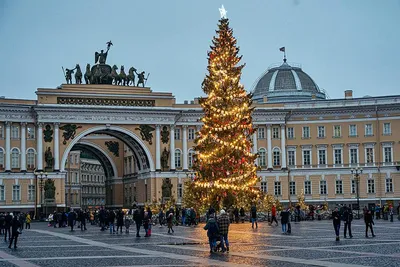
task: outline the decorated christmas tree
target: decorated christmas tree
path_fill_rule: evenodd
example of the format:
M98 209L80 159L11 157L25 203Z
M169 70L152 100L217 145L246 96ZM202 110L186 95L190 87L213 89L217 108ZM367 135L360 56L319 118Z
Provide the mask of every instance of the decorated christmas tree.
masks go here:
M305 198L304 194L303 189L302 189L300 194L297 197L298 201L297 205L299 205L301 210L308 210L308 207L305 202Z
M187 184L184 202L188 205L196 205L201 210L211 205L217 209L234 205L249 207L252 203L256 203L261 194L258 188L255 188L258 179L254 162L258 155L251 153L252 142L250 138L255 130L252 125L252 118L251 97L240 83L241 73L244 65L239 65L241 58L233 33L225 14L221 13L222 17L219 21L217 34L213 39L211 49L208 53L208 73L202 84L202 89L208 96L201 99L200 103L204 111L203 126L196 140L195 150L197 153L194 168L197 173L195 180Z

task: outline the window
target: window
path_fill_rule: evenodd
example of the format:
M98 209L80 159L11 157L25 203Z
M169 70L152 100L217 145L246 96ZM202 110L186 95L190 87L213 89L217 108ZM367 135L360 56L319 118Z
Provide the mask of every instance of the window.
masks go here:
M311 181L305 181L304 184L304 192L306 195L310 195L312 194L311 191L312 193L311 188Z
M334 152L335 164L338 165L342 164L342 149L334 149Z
M393 183L392 178L388 177L386 179L386 192L389 193L393 193Z
M287 138L290 139L294 139L294 129L293 127L289 127L288 129L287 127Z
M318 164L321 165L326 165L326 150L324 149L319 149L318 152Z
M78 164L78 155L75 155L75 164Z
M178 198L182 198L183 196L183 184L181 183L179 183L177 187Z
M5 187L4 185L0 185L0 201L5 201Z
M327 184L325 180L321 180L323 181L320 181L320 194L322 195L326 195L327 193Z
M273 166L280 166L280 150L277 148L276 147L273 151Z
M279 195L277 196L281 195L281 182L274 182L274 191L275 195Z
M289 166L293 166L297 165L295 163L295 151L291 150L289 150L288 153L288 164Z
M384 123L383 132L384 135L391 135L391 124L389 123Z
M195 129L191 128L189 128L188 131L188 139L190 140L194 140L195 138Z
M13 148L11 152L11 168L19 168L19 154L20 154L18 149L17 148Z
M311 151L309 150L303 150L303 165L308 166L306 165L311 165Z
M350 164L357 164L358 162L358 149L356 148L350 148Z
M35 152L31 147L29 150L28 148L27 155L27 165L29 169L34 169L35 165Z
M11 126L11 139L18 139L19 137L19 127L17 126Z
M369 179L367 184L368 186L368 193L372 194L375 193L375 180L371 179Z
M261 182L261 191L265 193L267 193L267 188L268 190L267 186L267 182Z
M129 164L128 162L128 173L131 174L132 172L132 157L129 157L128 160Z
M295 181L290 181L289 186L289 191L290 195L295 195L296 193Z
M365 136L373 136L373 129L372 124L366 124L365 127Z
M352 137L356 137L357 135L357 126L355 125L350 125L349 128L349 136Z
M0 148L0 167L3 168L4 164L4 152L3 148Z
M334 128L334 137L337 138L341 137L341 126L339 125L335 125Z
M35 185L28 185L28 201L34 201L35 199Z
M260 127L259 129L258 127L258 139L265 139L265 129L264 127Z
M78 173L75 173L75 183L76 183L80 182L78 180Z
M343 194L343 185L342 180L336 180L336 194Z
M20 201L20 185L13 185L13 189L12 198L13 201Z
M264 148L260 148L259 151L259 165L262 166L266 166L266 150Z
M194 150L190 149L188 153L188 168L193 168L194 160L195 153Z
M385 163L391 163L392 161L392 147L384 147L384 157Z
M0 125L0 139L3 139L4 137L4 126L2 125Z
M318 126L318 138L325 138L325 126Z
M177 149L176 151L175 149L175 168L180 168L181 166L181 151Z
M273 127L272 130L273 130L272 133L272 138L275 139L279 139L279 128L277 127Z
M368 147L367 149L366 147L366 163L373 163L374 161L374 151L372 147Z
M35 130L34 126L28 126L27 129L27 138L30 139L35 139Z
M180 140L181 138L180 133L180 129L179 128L175 128L174 135L174 139L176 140Z
M352 194L356 194L357 187L357 183L356 180L352 179L354 180L351 180L351 192Z
M303 136L301 136L305 139L311 138L310 137L310 130L309 126L304 126L303 129Z

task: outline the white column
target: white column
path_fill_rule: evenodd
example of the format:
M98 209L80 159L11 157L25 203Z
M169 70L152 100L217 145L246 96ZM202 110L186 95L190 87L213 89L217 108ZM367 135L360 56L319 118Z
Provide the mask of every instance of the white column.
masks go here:
M281 146L282 158L281 167L282 169L286 169L287 168L286 157L286 142L285 137L286 139L285 132L285 126L283 123L281 126Z
M183 136L182 140L183 144L183 170L186 171L188 170L188 157L187 152L188 154L187 147L187 125L183 125Z
M174 125L171 125L170 128L170 170L175 170L175 147L174 130Z
M37 164L36 168L38 171L42 171L43 169L43 131L42 126L43 128L43 123L38 123L37 126Z
M27 171L26 170L26 127L27 123L26 122L22 122L21 125L21 166L20 170L23 172Z
M253 152L254 154L258 152L257 143L257 132L254 132L253 135ZM258 158L255 159L255 163L258 167Z
M5 170L6 172L10 172L11 170L11 132L11 122L7 122L5 123L6 129L5 135L6 137L6 142L5 155L6 153Z
M59 166L59 123L54 123L54 158L54 171L58 171L60 169Z
M156 171L161 171L161 151L160 144L160 125L156 125Z
M267 168L269 169L273 169L272 162L272 147L271 130L271 125L267 125L267 144L268 160L268 164Z

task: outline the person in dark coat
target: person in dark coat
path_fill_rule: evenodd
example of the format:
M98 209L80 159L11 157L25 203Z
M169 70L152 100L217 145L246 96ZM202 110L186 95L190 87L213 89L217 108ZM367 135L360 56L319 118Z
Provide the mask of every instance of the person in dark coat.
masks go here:
M115 229L114 222L115 224L115 216L116 218L114 211L112 210L110 210L108 214L108 219L110 234L112 234L116 232Z
M371 212L372 211L367 211L364 216L364 219L366 227L365 234L366 238L368 238L368 228L370 228L372 236L373 237L375 237L373 229L373 227L372 225L374 224L373 220L373 216Z
M340 225L341 223L340 216L337 206L333 212L332 211L333 224L335 231L336 237L336 241L339 241L340 239L340 235L339 237L340 231Z
M210 252L211 253L216 252L216 241L219 235L219 228L217 223L215 219L215 213L213 213L209 218L206 225L205 224L204 230L207 230L207 235L209 240Z
M21 227L21 222L19 221L17 216L14 216L11 222L12 234L8 248L12 249L11 248L13 242L14 240L14 249L18 248L17 247L17 241L19 233L19 231Z
M13 217L8 211L5 217L5 221L4 225L5 233L4 240L7 241L7 234L8 232L9 239L10 241L11 237L11 233L10 229L11 227L11 223L13 219Z
M256 226L256 230L258 228L257 217L257 209L255 205L252 205L250 214L251 216L251 221L253 230L254 228L254 222Z
M79 219L81 223L81 231L87 230L86 225L86 215L85 211L81 210L80 209L79 215Z
M148 232L148 236L151 236L152 228L152 217L153 215L151 210L150 207L147 207L148 218L149 220Z
M121 208L117 214L117 234L119 229L121 234L122 234L122 229L124 225L124 213Z
M68 223L71 228L71 232L74 231L74 225L76 218L76 213L71 209L69 213L68 214Z
M233 213L235 218L235 222L238 223L239 223L239 211L238 207L235 207L233 211Z
M0 213L0 235L2 235L4 231L5 223L5 215L2 213Z
M351 230L351 223L353 219L353 215L352 211L350 207L346 207L346 208L343 213L344 229L344 238L346 238L347 230L348 228L349 236L351 239L353 236Z
M137 232L136 237L140 237L139 232L140 232L140 228L142 224L143 218L139 209L140 208L135 208L134 212L133 213L133 220L135 221L136 227Z
M245 211L243 207L241 207L239 213L240 213L240 217L243 224L244 223L245 217Z
M174 211L172 207L171 207L169 211L167 212L166 217L167 224L168 228L168 233L169 235L172 230L172 233L174 233L173 227Z
M284 234L288 233L287 232L287 226L289 221L289 217L290 213L289 213L288 209L286 210L282 210L280 214L281 218L282 232Z

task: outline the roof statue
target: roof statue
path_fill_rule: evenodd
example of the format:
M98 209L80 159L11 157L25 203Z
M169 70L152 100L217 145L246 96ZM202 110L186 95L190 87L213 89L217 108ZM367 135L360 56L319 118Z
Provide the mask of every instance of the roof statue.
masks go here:
M122 65L119 73L117 72L118 68L116 65L111 66L106 64L108 53L110 49L113 44L111 40L105 43L107 44L106 50L100 50L100 52L95 51L95 61L93 67L88 63L86 66L86 72L83 76L82 73L79 64L76 64L76 67L74 69L70 69L62 67L67 84L72 84L72 75L76 69L77 73L75 75L75 84L82 84L82 76L84 77L85 83L88 84L108 84L112 85L133 86L139 86L145 87L147 81L150 74L149 72L145 78L145 71L137 72L136 68L133 67L129 68L129 73L126 75L124 66ZM137 84L135 85L135 75L137 76L138 80Z

